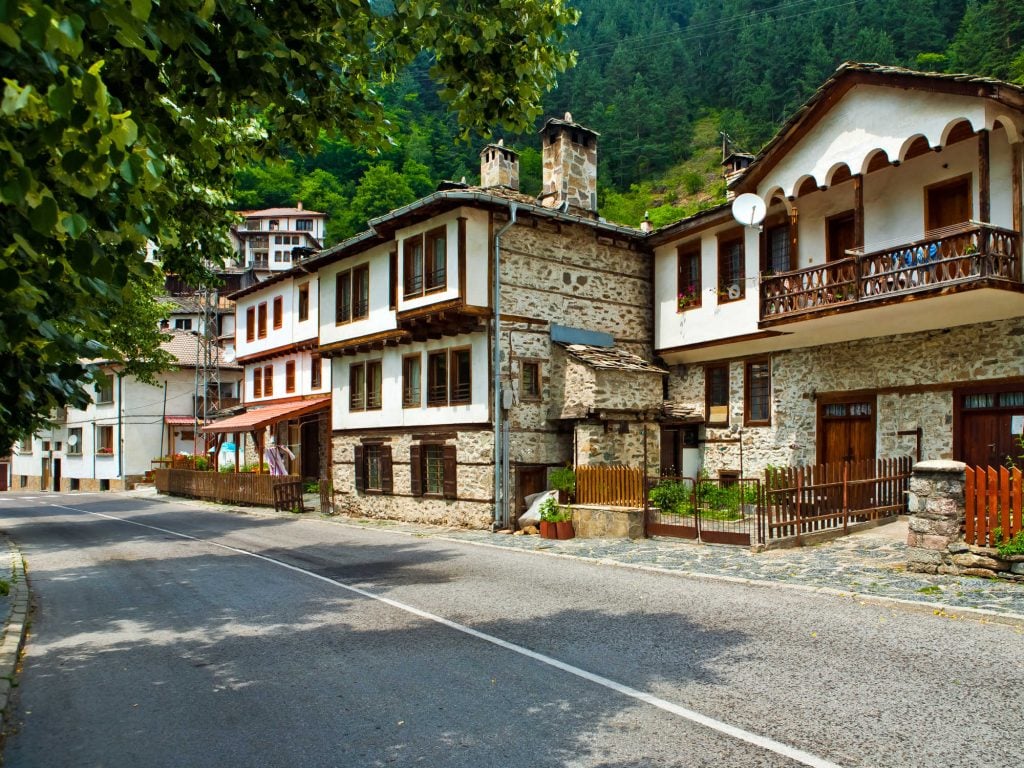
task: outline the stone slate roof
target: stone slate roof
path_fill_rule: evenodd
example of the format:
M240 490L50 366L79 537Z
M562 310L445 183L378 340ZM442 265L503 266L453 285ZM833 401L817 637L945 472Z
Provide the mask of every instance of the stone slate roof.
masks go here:
M663 405L663 414L670 419L691 422L704 422L704 414L703 405L696 403L688 403L676 401L665 401Z
M175 357L179 366L194 368L197 364L197 334L190 331L182 331L170 330L166 332L171 338L161 344L161 348ZM241 366L233 362L229 363L223 359L223 350L218 346L216 350L220 368L227 370L240 370Z
M322 212L294 207L274 207L265 209L236 211L239 215L247 217L267 217L280 216L278 217L307 215L312 216L325 216L326 214Z
M614 347L605 347L577 344L561 344L571 356L596 369L644 372L667 374L667 371L645 360L639 356Z

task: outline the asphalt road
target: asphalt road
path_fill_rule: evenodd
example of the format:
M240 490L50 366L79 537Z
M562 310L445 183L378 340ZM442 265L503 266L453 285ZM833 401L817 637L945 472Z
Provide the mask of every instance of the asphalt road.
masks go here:
M104 495L4 494L0 503L0 527L18 540L26 557L35 610L3 755L7 766L423 766L640 768L644 766L1018 766L1024 737L1024 630L774 588L733 585L309 520L216 513L181 505Z

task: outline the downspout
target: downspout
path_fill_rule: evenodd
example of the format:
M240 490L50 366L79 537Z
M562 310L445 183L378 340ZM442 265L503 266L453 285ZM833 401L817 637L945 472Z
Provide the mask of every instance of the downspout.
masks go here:
M122 490L129 490L125 486L123 455L124 457L123 406L123 374L118 371L118 472L118 477L122 483Z
M510 219L494 234L494 273L493 296L493 387L494 433L494 495L495 507L492 531L505 527L508 519L507 489L503 488L503 467L508 458L502 450L502 397L501 374L500 331L501 314L500 309L501 290L500 271L500 241L505 232L516 223L517 207L516 202L509 202Z

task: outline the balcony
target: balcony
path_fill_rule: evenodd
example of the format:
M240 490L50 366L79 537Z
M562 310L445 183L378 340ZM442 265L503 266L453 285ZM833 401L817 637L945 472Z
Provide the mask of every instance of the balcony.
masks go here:
M764 327L907 300L977 288L1021 288L1020 234L987 224L971 223L937 231L932 237L867 253L849 252L846 258L822 265L762 277L760 288L760 325Z

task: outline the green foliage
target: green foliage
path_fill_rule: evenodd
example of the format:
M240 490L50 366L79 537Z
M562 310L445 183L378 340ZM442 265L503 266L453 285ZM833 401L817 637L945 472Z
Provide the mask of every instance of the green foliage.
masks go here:
M303 492L309 494L318 494L320 491L320 485L318 481L309 481L303 484Z
M1002 540L997 545L997 550L1000 555L1004 557L1008 557L1018 555L1024 555L1024 531L1020 531L1010 538Z
M575 491L576 485L576 478L574 470L570 467L561 467L551 471L549 475L549 483L552 488L566 494L572 495Z
M9 595L11 586L10 582L6 579L0 578L0 595L5 597Z
M684 515L692 513L692 487L682 482L670 480L663 480L651 488L648 494L649 501L664 514L671 514Z
M548 498L540 505L540 520L547 522L557 522L560 515L560 511L558 503L555 498Z
M369 150L387 146L391 127L376 84L392 81L420 56L430 57L429 74L466 134L472 128L527 130L541 112L540 95L575 58L564 48L563 28L579 16L561 0L522 0L494 3L477 0L397 0L388 4L311 2L300 4L194 0L117 2L22 0L0 3L0 66L4 88L0 104L0 211L5 235L0 258L0 446L40 428L54 407L87 405L88 368L80 360L112 355L111 322L131 283L145 275L144 256L147 240L157 246L166 269L193 283L209 279L208 266L230 253L231 191L237 172L289 151L311 155L323 130ZM251 187L270 184L257 178Z

